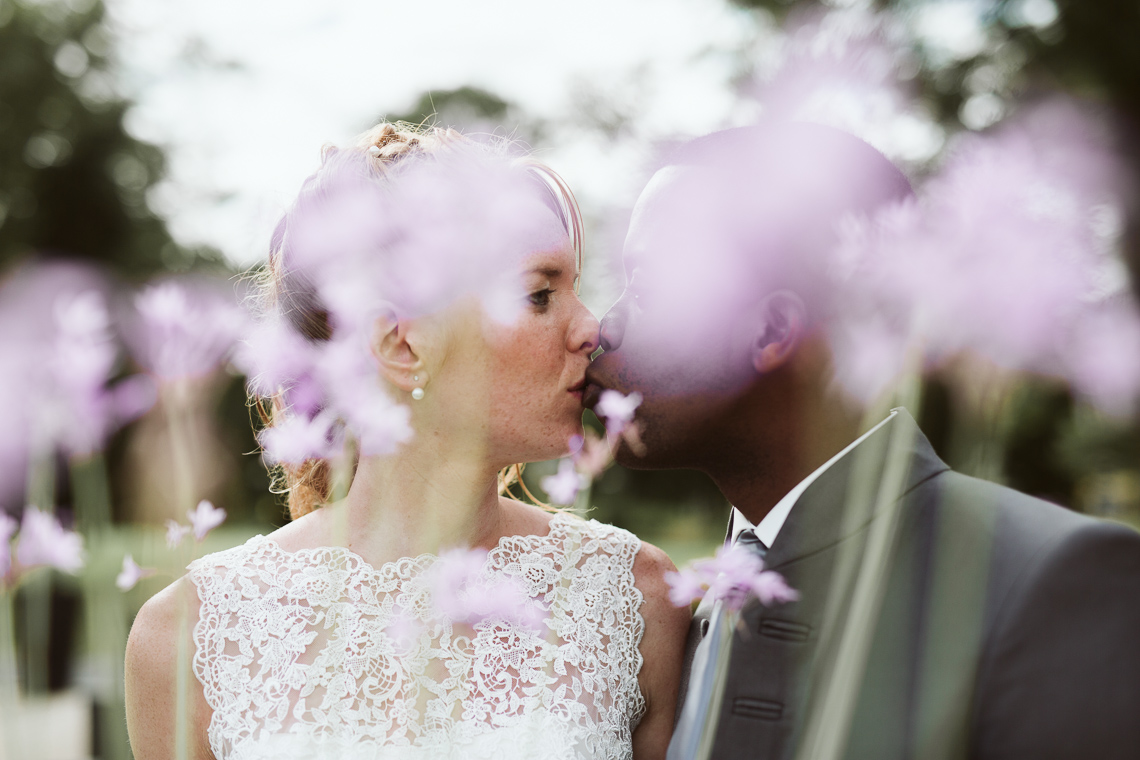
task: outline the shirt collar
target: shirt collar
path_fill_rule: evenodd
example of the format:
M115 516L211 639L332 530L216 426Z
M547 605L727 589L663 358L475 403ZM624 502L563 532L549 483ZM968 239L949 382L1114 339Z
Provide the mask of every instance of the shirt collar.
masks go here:
M889 415L819 467L788 492L762 519L758 525L753 525L736 507L732 508L730 543L734 543L740 532L747 529L753 529L758 537L767 547L771 547L795 504L806 489L824 472L888 422L898 413L893 409Z

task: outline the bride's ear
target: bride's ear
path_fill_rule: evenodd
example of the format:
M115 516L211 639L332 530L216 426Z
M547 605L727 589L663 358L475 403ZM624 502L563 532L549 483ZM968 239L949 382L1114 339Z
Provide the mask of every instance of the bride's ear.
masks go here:
M751 363L758 373L764 374L784 365L795 352L803 338L806 327L806 308L802 299L792 291L782 290L770 294L760 302L753 336L750 347Z
M428 372L424 361L420 331L416 327L414 321L400 318L393 310L387 310L374 320L370 346L371 352L376 359L385 378L394 386L409 393L418 388L422 388L428 383Z

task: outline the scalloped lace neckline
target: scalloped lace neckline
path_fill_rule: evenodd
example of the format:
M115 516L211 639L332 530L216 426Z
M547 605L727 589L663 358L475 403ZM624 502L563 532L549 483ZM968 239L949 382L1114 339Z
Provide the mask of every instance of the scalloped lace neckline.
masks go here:
M439 554L427 552L414 556L401 557L375 565L346 546L329 545L291 550L285 549L271 536L257 534L246 541L246 546L251 548L260 545L268 546L275 554L292 559L304 559L310 565L312 557L324 553L339 553L352 562L368 575L382 577L392 570L405 566L422 570L439 559ZM556 546L566 534L571 519L560 513L555 513L548 524L548 532L544 534L518 534L501 536L494 547L487 552L482 569L483 573L493 567L493 560L515 544L524 542L538 544L544 541Z

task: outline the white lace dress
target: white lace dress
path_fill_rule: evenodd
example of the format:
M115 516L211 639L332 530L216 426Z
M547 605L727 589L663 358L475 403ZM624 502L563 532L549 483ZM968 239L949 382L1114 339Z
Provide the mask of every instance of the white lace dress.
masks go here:
M518 577L547 615L545 631L488 619L472 627L430 620L424 584L414 582L437 559L430 554L373 567L347 549L330 547L289 552L261 535L240 546L199 559L188 568L200 596L193 667L213 714L207 734L217 760L316 759L358 760L448 758L510 760L517 758L631 758L631 734L646 707L636 679L642 663L639 647L644 628L632 567L641 542L626 530L556 514L546 536L504 537L488 555L483 573ZM397 609L421 614L422 626L411 640L388 635Z

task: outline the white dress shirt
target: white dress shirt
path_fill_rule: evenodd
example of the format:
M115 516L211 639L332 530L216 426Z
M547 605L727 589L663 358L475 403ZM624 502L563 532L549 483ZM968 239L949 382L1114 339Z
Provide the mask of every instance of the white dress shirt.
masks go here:
M732 531L730 543L735 541L741 531L752 528L766 547L771 547L795 504L810 485L831 466L851 451L894 417L897 412L892 410L890 415L858 438L810 474L786 494L762 519L759 524L754 526L739 510L733 507L732 514Z

